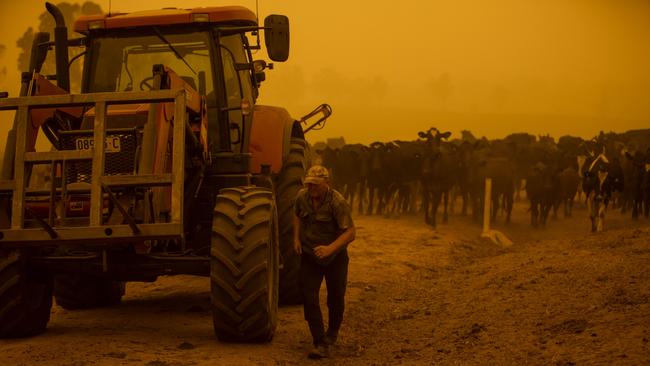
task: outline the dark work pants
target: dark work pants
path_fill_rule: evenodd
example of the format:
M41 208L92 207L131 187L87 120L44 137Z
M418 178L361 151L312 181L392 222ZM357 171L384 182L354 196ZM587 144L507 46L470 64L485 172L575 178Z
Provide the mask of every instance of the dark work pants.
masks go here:
M322 343L325 333L323 319L319 299L319 292L323 278L325 278L327 290L327 300L329 324L329 332L338 332L343 319L345 296L349 258L346 249L336 255L332 262L325 266L316 263L315 259L309 255L303 254L301 259L300 274L300 283L304 304L304 315L305 319L308 323L313 339L315 345Z

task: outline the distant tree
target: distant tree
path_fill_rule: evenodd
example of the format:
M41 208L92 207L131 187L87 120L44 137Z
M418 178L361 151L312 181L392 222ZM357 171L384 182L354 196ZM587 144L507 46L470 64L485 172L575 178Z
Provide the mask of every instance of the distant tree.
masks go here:
M31 46L34 36L34 31L32 27L29 27L17 41L16 46L21 50L18 59L18 70L23 71L27 71L29 64L30 51Z
M436 78L429 79L427 86L434 98L438 100L440 104L440 108L444 111L447 107L447 103L453 92L453 87L450 74L448 72L444 72Z
M81 15L87 15L102 14L103 12L100 5L90 1L80 5L66 2L62 2L56 5L62 12L68 31L68 37L73 38L78 36L73 30L73 24L75 19ZM18 71L27 71L29 64L29 59L31 52L31 46L35 32L33 28L29 27L17 41L16 46L21 50L17 61ZM45 11L39 15L38 32L49 32L53 41L54 35L55 21L49 12ZM82 62L78 61L71 65L70 74L71 90L79 90L81 80ZM54 52L50 52L42 69L42 74L55 73L55 63ZM81 49L69 49L69 58L71 59L80 53Z

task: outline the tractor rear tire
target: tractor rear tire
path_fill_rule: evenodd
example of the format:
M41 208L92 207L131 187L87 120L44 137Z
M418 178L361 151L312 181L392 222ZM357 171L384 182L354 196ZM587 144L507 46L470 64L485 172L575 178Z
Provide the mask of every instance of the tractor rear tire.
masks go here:
M0 250L0 338L16 338L33 336L44 332L49 321L52 304L52 276L27 273L26 261L23 252L16 250Z
M292 138L290 145L290 152L280 172L276 178L274 186L276 187L275 197L278 206L280 249L282 268L280 272L280 279L279 302L286 305L299 304L303 302L299 287L299 278L300 256L295 253L293 247L293 229L294 203L297 193L303 186L303 180L307 166L306 152L307 143L304 139Z
M73 310L95 308L110 306L119 304L125 292L125 282L109 280L90 276L70 275L56 275L54 282L54 296L58 305L67 310Z
M259 187L224 188L217 197L214 210L211 245L211 294L214 330L218 339L227 342L267 342L272 339L277 325L279 266L279 258L277 213L272 192L268 189Z

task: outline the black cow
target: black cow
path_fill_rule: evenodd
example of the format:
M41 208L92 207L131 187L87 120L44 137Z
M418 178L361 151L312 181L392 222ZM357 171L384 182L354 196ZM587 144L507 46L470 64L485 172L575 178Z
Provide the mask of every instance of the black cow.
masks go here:
M329 146L324 147L326 148L316 150L316 152L320 157L320 165L327 167L331 174L330 181L333 188L340 191L341 188L338 182L339 163L340 161L339 156L339 149L334 149Z
M637 219L640 213L642 213L645 199L644 189L645 181L647 180L645 156L642 152L637 150L634 154L626 153L626 161L623 163L627 178L624 187L624 197L629 200L632 207L632 215L633 219Z
M355 197L359 199L358 209L361 214L363 207L363 201L368 172L368 160L367 147L361 144L352 144L348 145L344 145L340 150L338 154L337 173L338 178L337 182L349 204L353 208Z
M426 148L422 156L421 182L422 186L422 209L425 214L425 222L434 227L436 226L436 213L442 199L444 198L444 206L443 221L447 223L448 217L448 207L449 193L456 179L452 173L455 169L455 162L452 156L451 148L449 144L442 145L442 140L447 138L452 134L449 132L442 133L433 127L425 132L419 132L418 136L426 140Z
M579 175L577 171L573 166L569 166L563 170L560 174L559 178L560 184L560 199L563 206L565 218L572 216L572 211L574 200L578 190L578 185L580 184L580 180Z
M391 172L390 177L391 182L388 189L387 213L391 214L398 213L410 213L415 211L416 193L421 177L422 157L425 152L426 147L426 143L422 141L396 141L391 144L391 150L388 155L387 164Z
M536 138L534 135L526 133L514 133L505 137L504 140L510 147L510 153L508 156L511 160L514 166L515 182L515 195L518 201L520 198L520 187L522 186L522 182L525 178L531 163L530 148L536 142Z
M502 207L506 217L506 222L510 222L511 215L515 193L515 189L519 187L519 179L515 169L517 158L516 153L521 150L514 144L505 140L496 140L491 143L490 154L486 160L486 178L491 178L492 182L491 202L492 202L491 212L493 221L496 220L498 209Z
M467 215L467 208L470 203L470 196L471 184L470 180L471 174L470 170L472 167L472 162L471 162L474 145L467 141L462 141L456 150L457 162L456 184L460 195L462 199L461 215Z
M549 167L540 162L538 162L535 166L531 168L526 178L526 193L530 203L531 223L532 227L538 227L539 224L545 226L549 211L552 205L552 189L553 185Z
M512 162L508 159L504 157L491 157L487 159L485 168L486 178L491 178L492 182L491 201L491 217L492 221L496 220L498 209L502 206L506 216L505 221L510 222L515 192L515 175Z
M368 151L368 168L369 166L367 183L368 191L368 205L366 213L368 215L372 215L373 213L375 194L377 198L377 203L376 214L382 214L385 204L385 200L390 182L389 177L390 172L386 168L386 157L389 152L389 148L383 142L372 142Z

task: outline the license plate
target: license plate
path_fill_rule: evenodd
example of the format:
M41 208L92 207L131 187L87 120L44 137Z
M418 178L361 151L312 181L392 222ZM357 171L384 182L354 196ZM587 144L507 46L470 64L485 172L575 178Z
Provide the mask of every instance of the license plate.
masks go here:
M105 142L105 152L120 152L121 150L120 137L106 137ZM88 150L94 148L94 139L91 137L76 138L76 150Z

